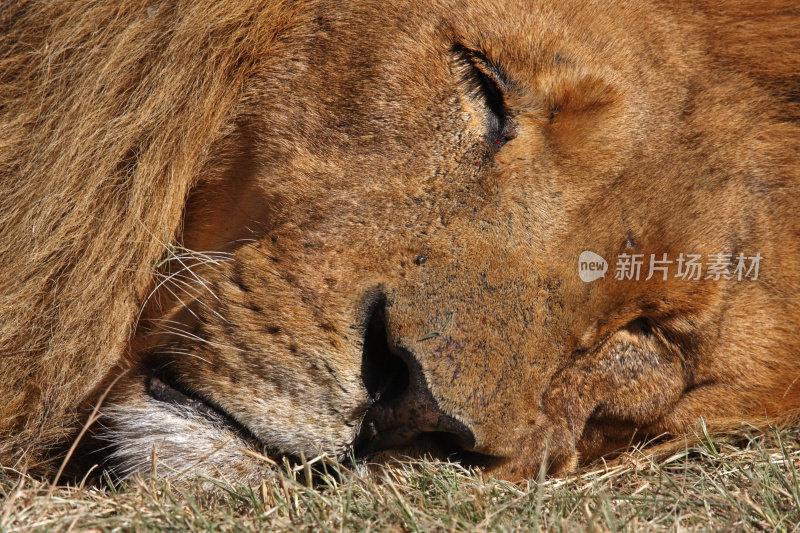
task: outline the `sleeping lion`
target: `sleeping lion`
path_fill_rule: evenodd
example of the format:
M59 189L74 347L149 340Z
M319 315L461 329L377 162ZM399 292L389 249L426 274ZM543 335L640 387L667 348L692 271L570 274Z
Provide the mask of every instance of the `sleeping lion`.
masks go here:
M261 457L382 458L417 453L458 459L510 479L563 472L636 443L683 435L701 418L719 427L746 421L788 419L800 408L800 112L800 8L791 0L426 1L142 0L6 0L0 7L0 460L47 476L69 452L76 470L97 463L122 478L150 468L155 453L161 474L204 473L248 481L263 473Z

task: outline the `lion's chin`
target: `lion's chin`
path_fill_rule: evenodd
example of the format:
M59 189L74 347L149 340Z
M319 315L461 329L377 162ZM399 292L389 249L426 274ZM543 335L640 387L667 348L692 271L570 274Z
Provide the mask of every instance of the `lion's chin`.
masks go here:
M143 380L143 388L135 395L128 396L124 403L111 403L102 409L103 416L94 431L95 437L103 446L99 451L104 468L117 478L123 479L138 475L159 475L173 480L203 477L220 478L235 482L256 482L269 475L269 470L275 463L268 448L221 408L185 391L160 377L150 377Z

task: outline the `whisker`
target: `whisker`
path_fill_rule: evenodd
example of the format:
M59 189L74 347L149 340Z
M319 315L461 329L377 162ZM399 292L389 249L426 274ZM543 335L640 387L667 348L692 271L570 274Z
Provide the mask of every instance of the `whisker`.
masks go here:
M164 330L177 336L185 338L188 340L193 340L204 343L211 346L235 350L243 353L247 351L237 347L211 341L202 338L190 332L169 326L165 326Z
M212 366L215 366L212 362L198 355L191 352L178 350L166 350L162 351L155 352L156 355L171 355L188 356L202 361Z

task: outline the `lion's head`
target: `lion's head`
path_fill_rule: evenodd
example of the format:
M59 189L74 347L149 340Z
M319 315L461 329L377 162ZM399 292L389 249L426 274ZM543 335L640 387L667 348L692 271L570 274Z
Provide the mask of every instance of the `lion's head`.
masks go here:
M426 451L454 455L512 478L534 475L545 458L550 471L562 470L643 439L682 432L700 416L713 421L781 415L800 406L799 241L796 107L797 84L796 7L756 1L708 7L703 2L373 2L100 2L59 0L37 3L16 0L0 7L0 173L2 360L2 457L42 461L58 443L68 442L99 401L101 418L83 440L100 450L90 457L125 475L149 467L154 446L166 472L220 471L243 479L255 474L253 455L364 455ZM698 279L678 274L697 255L704 269Z

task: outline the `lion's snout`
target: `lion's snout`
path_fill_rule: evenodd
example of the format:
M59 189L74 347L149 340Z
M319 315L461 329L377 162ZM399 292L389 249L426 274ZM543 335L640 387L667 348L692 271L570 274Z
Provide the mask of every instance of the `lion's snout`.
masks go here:
M453 451L471 451L475 445L475 435L465 424L444 412L431 392L419 362L409 350L391 345L388 337L384 307L380 306L372 314L365 334L363 364L363 376L370 398L370 405L364 417L355 445L358 455L366 455L385 450L401 450L420 446L422 442L435 441L438 448L443 446Z

